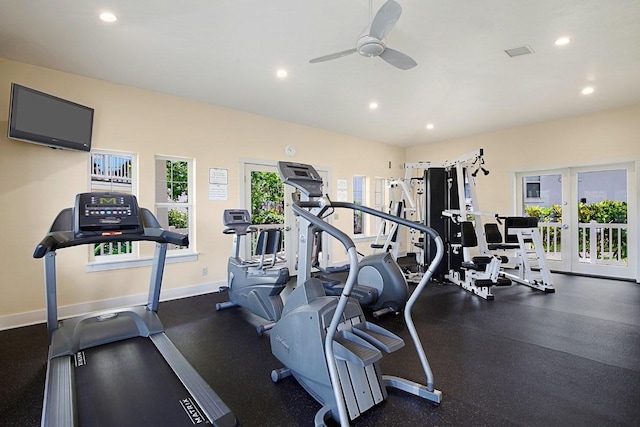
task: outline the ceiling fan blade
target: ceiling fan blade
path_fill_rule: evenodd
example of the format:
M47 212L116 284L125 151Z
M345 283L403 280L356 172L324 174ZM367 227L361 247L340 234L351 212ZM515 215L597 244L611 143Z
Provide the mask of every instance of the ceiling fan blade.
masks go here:
M403 70L407 70L416 66L418 64L412 58L405 54L393 49L387 48L378 56L388 63L398 68Z
M392 28L393 28L400 17L402 10L401 6L395 0L388 0L378 11L372 21L369 33L370 36L378 39L379 40L383 40Z
M315 58L310 60L309 63L316 63L336 59L355 53L357 50L354 48L347 50L327 55Z

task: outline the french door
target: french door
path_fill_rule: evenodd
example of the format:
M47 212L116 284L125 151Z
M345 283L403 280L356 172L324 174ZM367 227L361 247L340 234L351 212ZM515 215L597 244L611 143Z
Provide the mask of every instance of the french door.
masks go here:
M635 279L637 275L637 254L636 175L634 163L614 164L522 172L516 173L516 212L520 215L537 217L548 264L551 270L628 279Z
M243 208L248 210L254 219L266 218L264 215L254 217L255 205L264 205L275 212L284 214L281 221L273 221L274 215L269 218L269 224L261 224L254 222L254 227L259 230L265 228L278 228L283 230L283 251L280 256L285 259L291 276L297 275L297 262L299 227L299 220L293 213L291 208L293 188L281 183L275 162L263 160L247 160L241 162L240 168L244 184L241 188L242 195L241 199L244 204ZM269 180L279 180L282 187L280 192L270 191L271 197L261 198L260 202L256 204L254 199L262 195L260 191L255 191L256 181ZM326 267L329 262L330 245L327 240L327 236L323 236L322 251L319 261L321 266ZM327 186L329 181L327 170L317 170L325 183L324 191L328 192ZM251 239L246 239L243 255L251 254Z

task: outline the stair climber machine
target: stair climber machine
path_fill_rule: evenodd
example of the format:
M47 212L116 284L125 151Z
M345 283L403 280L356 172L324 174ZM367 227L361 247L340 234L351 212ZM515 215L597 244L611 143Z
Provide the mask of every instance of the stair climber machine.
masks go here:
M49 232L34 250L34 258L44 258L47 319L49 350L41 425L45 427L85 425L123 426L127 425L186 426L206 423L221 427L235 426L238 422L225 404L188 362L166 335L157 313L167 248L168 244L188 246L188 236L163 230L155 216L147 209L139 208L134 195L121 193L83 193L76 196L75 207L65 209L58 214ZM56 251L68 247L132 241L156 242L147 305L110 310L58 321L56 270Z
M284 183L300 190L301 196L292 206L293 212L300 217L300 228L297 285L286 301L281 318L271 330L270 337L272 352L286 367L272 371L271 376L274 383L292 375L322 406L314 418L315 426L324 426L331 416L344 427L363 413L386 399L388 386L416 395L438 405L441 401L442 393L434 388L434 378L411 316L411 310L442 258L444 250L441 238L430 228L365 207L346 203L333 203L326 197L322 197L322 180L316 170L310 165L279 161L278 168ZM438 249L429 267L407 302L404 312L405 321L426 378L426 385L393 376L382 375L379 364L384 353L391 353L404 347L404 340L385 329L367 322L357 301L350 297L359 271L358 258L355 245L349 236L323 220L317 213L325 206L348 207L396 221L407 227L415 227L432 237ZM339 240L348 252L350 269L341 296L327 296L320 280L311 276L311 267L314 227Z
M259 257L256 261L240 259L240 247L242 239L255 230L251 225L251 218L249 212L243 209L226 209L223 214L223 222L226 227L223 234L234 234L233 255L228 261L228 289L229 301L216 304L216 310L239 306L245 308L254 314L270 322L265 325L256 326L259 335L270 328L280 319L283 307L282 299L280 295L290 278L288 268L284 266L276 266L277 256L281 246L281 231L277 229L265 229L258 234L255 253Z

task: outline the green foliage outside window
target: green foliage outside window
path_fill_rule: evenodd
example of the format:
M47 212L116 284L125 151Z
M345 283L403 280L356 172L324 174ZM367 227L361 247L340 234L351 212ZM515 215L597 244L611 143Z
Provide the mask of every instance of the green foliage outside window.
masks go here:
M172 209L168 213L168 219L169 225L174 227L178 229L188 229L188 213L179 211L180 210Z
M167 189L167 194L169 201L174 202L185 201L187 200L181 200L188 197L188 162L184 161L176 161L166 160L166 167Z
M599 223L627 223L627 202L606 200L600 202L591 204L579 203L578 208L578 221L581 223L588 223L593 220ZM562 218L562 209L560 205L555 204L550 207L530 206L525 209L526 215L532 217L538 218L539 222L561 222Z
M166 177L167 197L169 202L184 202L188 201L188 175L189 173L188 162L184 161L180 161L166 160ZM188 212L176 209L170 209L168 212L168 225L180 229L188 229Z
M284 223L284 187L281 179L278 173L270 172L254 172L251 173L251 215L253 224L280 224Z

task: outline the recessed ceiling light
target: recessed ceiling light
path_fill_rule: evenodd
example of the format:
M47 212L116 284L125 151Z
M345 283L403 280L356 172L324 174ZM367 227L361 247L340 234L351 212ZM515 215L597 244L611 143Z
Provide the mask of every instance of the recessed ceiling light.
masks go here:
M564 46L570 43L571 41L572 40L568 37L560 37L555 41L555 45L558 46Z
M372 102L369 104L369 108L373 110L378 108L378 103L376 102Z
M426 129L430 130L434 129L434 125L431 123L430 123L426 125Z
M114 22L118 19L117 18L113 13L109 12L104 12L99 15L99 16L102 21L107 22Z
M283 79L287 77L288 75L288 73L286 69L285 69L282 68L277 70L276 74L278 78Z
M584 95L589 95L593 93L595 89L593 87L589 86L584 88L583 88L581 92Z

